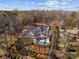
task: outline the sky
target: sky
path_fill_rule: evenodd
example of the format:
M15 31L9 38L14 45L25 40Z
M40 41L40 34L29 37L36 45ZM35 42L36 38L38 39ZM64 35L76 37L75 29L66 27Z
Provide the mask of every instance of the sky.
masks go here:
M0 10L13 10L17 9L18 10L60 10L73 11L79 11L79 0L0 0Z

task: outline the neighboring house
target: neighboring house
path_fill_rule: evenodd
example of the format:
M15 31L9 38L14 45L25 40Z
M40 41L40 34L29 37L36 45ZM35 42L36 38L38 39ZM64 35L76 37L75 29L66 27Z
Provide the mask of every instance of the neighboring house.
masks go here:
M76 34L72 33L68 33L67 35L67 39L70 41L76 41Z
M78 34L79 29L74 29L70 30L67 30L66 32L66 36L69 41L76 41L78 37L77 32Z

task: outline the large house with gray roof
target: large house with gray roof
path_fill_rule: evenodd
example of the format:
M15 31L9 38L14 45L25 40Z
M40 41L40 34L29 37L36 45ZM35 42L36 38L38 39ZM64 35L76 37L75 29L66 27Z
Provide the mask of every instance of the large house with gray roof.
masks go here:
M28 31L26 28L26 32L25 32L24 32L27 37L33 40L33 43L41 45L46 45L47 46L49 44L51 32L51 27L49 26L39 25L35 25L32 29L28 29ZM25 31L25 29L23 30Z

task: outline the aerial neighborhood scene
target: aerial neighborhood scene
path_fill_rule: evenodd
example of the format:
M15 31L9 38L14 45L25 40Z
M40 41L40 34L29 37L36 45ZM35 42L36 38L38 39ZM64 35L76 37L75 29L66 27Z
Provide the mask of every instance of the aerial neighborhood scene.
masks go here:
M79 4L79 0L0 0L0 59L79 59Z

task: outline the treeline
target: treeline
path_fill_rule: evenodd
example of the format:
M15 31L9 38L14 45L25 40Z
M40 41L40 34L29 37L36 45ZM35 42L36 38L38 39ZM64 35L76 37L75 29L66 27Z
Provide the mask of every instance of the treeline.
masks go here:
M38 22L43 23L41 22L46 23L51 23L51 21L60 20L58 21L63 21L62 28L66 29L64 28L78 27L79 29L79 19L78 15L79 17L79 12L74 12L60 11L36 11L32 10L34 11L0 11L0 33L15 33L20 32L23 26L29 25L33 25L33 24Z

